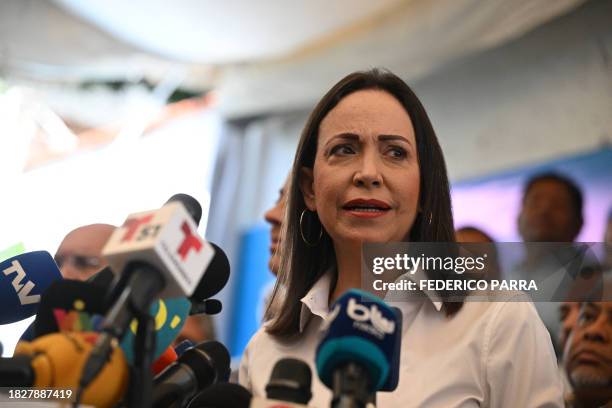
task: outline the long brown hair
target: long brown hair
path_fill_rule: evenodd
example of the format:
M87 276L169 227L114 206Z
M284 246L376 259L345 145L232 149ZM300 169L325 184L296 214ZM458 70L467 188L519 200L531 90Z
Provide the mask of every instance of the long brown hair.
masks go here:
M301 299L324 273L335 265L336 259L332 240L318 220L303 223L303 233L316 241L322 228L322 237L316 246L309 246L303 241L300 231L300 215L306 207L299 185L300 169L304 167L313 167L317 149L319 126L323 119L344 97L359 90L376 89L388 92L400 102L410 117L414 128L421 179L420 184L419 211L406 240L413 242L455 242L449 186L444 158L436 136L427 114L419 99L403 80L388 71L374 69L348 75L331 88L313 109L301 135L290 176L287 205L283 225L280 269L272 300L266 314L270 321L267 327L268 333L282 337L290 337L298 333L301 309ZM445 303L444 307L448 316L460 310L461 303Z

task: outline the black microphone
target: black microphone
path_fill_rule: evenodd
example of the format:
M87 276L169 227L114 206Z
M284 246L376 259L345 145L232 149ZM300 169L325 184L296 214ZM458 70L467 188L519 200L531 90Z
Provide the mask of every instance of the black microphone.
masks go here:
M196 315L200 314L213 315L220 313L222 309L222 304L219 300L215 299L209 299L202 301L192 301L191 306L190 315Z
M154 379L153 398L153 407L158 408L173 406L182 407L201 390L216 383L227 382L230 374L230 358L228 350L220 343L216 341L207 341L187 350L179 357L177 361L171 364Z
M200 283L189 297L191 300L198 301L209 299L223 289L228 281L230 273L230 266L228 258L222 249L212 242L207 242L213 247L215 255L214 256L208 265L200 282Z
M191 217L198 226L200 222L202 215L202 207L196 199L189 195L181 193L179 193L172 196L166 203L177 202L181 202L184 206Z
M248 390L238 384L228 383L221 383L210 386L202 391L189 403L188 408L249 408L250 406L252 395Z
M104 247L103 255L115 271L123 271L119 284L118 297L106 315L101 334L83 370L81 388L85 387L92 381L103 366L110 352L112 339L121 339L126 332L132 319L137 315L146 315L151 302L158 298L189 296L202 292L208 293L212 283L212 290L219 290L216 279L229 275L229 264L221 250L200 239L195 232L197 228L192 217L192 211L185 209L192 204L173 201L156 210L130 215L121 227L117 228ZM217 267L228 267L224 272L211 271ZM215 279L202 278L207 274L212 275Z
M285 358L278 361L273 368L269 381L266 387L266 394L267 398L286 402L290 402L302 404L308 404L312 396L311 391L311 386L312 374L309 366L304 362L300 360L291 358Z

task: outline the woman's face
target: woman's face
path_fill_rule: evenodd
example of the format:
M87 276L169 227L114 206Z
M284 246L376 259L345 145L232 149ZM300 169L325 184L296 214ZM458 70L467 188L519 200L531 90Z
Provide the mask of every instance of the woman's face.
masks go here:
M317 150L313 169L303 168L300 185L308 208L317 212L320 220L335 243L387 242L404 240L416 218L420 185L420 175L414 130L409 116L400 103L389 93L379 90L364 90L352 93L341 100L335 108L330 111L320 124Z

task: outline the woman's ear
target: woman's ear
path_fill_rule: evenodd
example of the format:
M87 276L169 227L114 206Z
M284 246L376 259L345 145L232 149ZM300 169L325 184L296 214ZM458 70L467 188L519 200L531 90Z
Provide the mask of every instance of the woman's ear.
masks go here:
M316 211L315 199L313 185L313 169L308 167L302 167L300 170L299 182L299 186L303 196L304 201L307 207L311 211Z

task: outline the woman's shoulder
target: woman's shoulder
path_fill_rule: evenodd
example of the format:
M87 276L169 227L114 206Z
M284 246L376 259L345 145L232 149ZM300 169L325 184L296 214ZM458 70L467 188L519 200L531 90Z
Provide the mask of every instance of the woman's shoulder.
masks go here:
M509 333L532 332L548 336L548 332L545 327L533 303L528 295L523 292L515 291L517 292L508 292L504 294L503 298L498 297L493 301L474 301L467 297L459 314L463 315L464 322L469 321L474 322L479 321L478 327L482 330L483 339L488 340L495 338L500 339L507 338Z
M259 347L264 346L268 344L275 339L267 332L265 322L253 335L247 344L245 351L246 352L254 348L258 349Z

